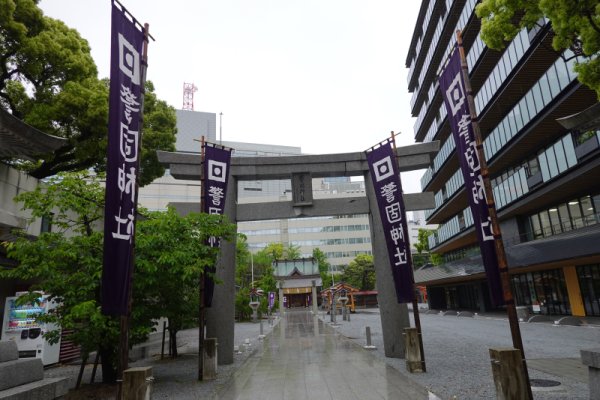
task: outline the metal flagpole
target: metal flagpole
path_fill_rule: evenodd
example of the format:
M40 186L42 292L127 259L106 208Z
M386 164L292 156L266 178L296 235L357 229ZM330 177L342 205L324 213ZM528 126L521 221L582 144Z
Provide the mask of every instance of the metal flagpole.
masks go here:
M203 368L204 364L203 355L204 340L205 322L204 324L205 316L204 291L205 291L205 274L204 272L199 275L199 349L198 372L198 380L203 381ZM205 137L201 135L201 193L200 206L201 212L204 212L206 191L204 167L205 161Z
M412 277L413 287L413 297L412 301L413 309L413 313L415 325L419 341L419 346L421 357L421 361L422 371L426 373L426 366L422 336L420 317L418 309L418 305L416 291L416 285L414 282L414 275L411 264L411 268L410 272ZM394 152L394 158L397 167L397 151L394 132L392 130L391 135L391 139ZM410 251L410 245L406 247L408 253L407 258L412 259L411 250ZM407 228L404 232L404 237L408 239L408 233ZM400 192L400 196L404 195ZM403 224L403 226L407 226L407 224Z
M486 161L483 149L483 143L477 117L464 49L462 45L462 33L459 29L456 33L462 72L470 113L472 125L484 188L489 213L491 220L492 228L503 292L504 301L506 305L513 346L520 351L528 391L529 399L533 399L531 388L525 356L524 349L511 286L505 251L498 219Z

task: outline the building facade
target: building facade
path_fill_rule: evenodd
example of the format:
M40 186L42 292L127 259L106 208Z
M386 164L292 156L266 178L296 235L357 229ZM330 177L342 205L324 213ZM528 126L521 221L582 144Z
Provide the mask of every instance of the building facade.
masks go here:
M430 250L443 256L443 265L417 271L415 277L418 284L427 286L430 308L490 310L489 295L470 210L467 206L467 195L437 79L440 71L456 40L455 31L461 30L481 133L517 305L528 306L531 312L545 314L600 315L600 247L594 244L600 241L600 181L599 132L594 128L579 129L563 127L556 119L579 113L598 102L596 94L578 82L574 66L581 59L568 49L560 53L551 50L552 28L548 20L540 20L538 26L530 30L524 29L501 51L489 50L480 38L480 23L474 12L477 0L423 0L406 60L412 114L416 118L414 133L416 142L440 141L441 150L421 180L422 190L435 192L436 207L426 212L427 223L440 224L436 234L430 237Z

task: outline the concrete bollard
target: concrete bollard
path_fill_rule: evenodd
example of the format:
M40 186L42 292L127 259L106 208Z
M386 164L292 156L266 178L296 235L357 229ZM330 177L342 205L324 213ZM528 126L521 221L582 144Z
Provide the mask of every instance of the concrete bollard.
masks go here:
M366 344L363 348L370 350L376 349L376 346L372 345L371 333L371 329L368 325L366 328Z
M529 397L528 390L528 383L526 380L520 350L512 348L503 348L501 349L489 349L492 367L493 376L498 400L512 400L525 399Z
M123 378L121 394L121 400L145 400L151 398L151 391L153 378L152 375L152 367L137 367L135 368L130 368L124 371L123 372Z
M203 369L203 380L213 380L217 378L217 348L218 344L216 338L207 338L204 340Z
M408 371L412 373L417 372L424 372L423 363L421 355L420 346L420 338L418 332L416 328L405 328L403 334L405 338L405 355L406 367Z
M581 350L581 356L583 364L588 366L589 380L589 387L590 399L600 399L600 348L594 348L596 349Z

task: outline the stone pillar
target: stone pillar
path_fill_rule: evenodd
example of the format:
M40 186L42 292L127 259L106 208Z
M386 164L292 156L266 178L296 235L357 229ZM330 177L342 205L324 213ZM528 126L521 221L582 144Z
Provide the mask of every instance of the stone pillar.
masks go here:
M150 397L152 380L152 367L135 367L123 371L123 380L121 394L121 399L134 400L143 400Z
M489 350L495 387L498 400L511 400L526 399L530 398L528 391L528 384L524 369L520 350L511 348L493 349L490 348Z
M235 294L235 288L236 242L235 238L231 241L221 241L221 250L219 260L217 264L216 273L217 278L221 283L215 285L212 307L207 309L206 316L206 337L216 338L219 345L219 351L217 352L218 364L223 365L232 364L234 352ZM228 184L225 208L224 213L228 218L229 222L236 224L237 180L230 176Z
M314 280L312 280L312 304L313 314L316 315L318 314L318 303L317 298L316 281Z
M410 327L408 309L406 304L398 304L384 235L379 213L376 196L370 175L367 171L364 176L367 197L370 209L369 218L371 233L371 241L374 260L381 321L385 356L395 358L405 358L405 346L402 333L404 329Z
M583 364L588 366L589 376L589 389L590 399L600 399L600 348L593 348L595 349L581 350L581 356Z
M284 300L283 288L281 287L279 287L279 306L280 318L283 318L284 310ZM281 281L280 284L281 286Z
M204 351L203 358L204 356L203 371L203 380L213 380L217 378L217 361L218 357L217 340L214 338L206 338L204 344Z

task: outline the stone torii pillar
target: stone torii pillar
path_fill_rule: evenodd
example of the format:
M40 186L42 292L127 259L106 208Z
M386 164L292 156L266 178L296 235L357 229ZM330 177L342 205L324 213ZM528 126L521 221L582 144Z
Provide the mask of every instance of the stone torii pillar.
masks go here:
M372 249L376 276L377 295L380 312L385 356L395 358L405 358L405 345L402 333L404 329L410 327L409 315L407 305L397 303L395 287L384 234L377 203L377 199L371 178L368 171L364 176L367 197L370 205L369 221L371 232Z
M231 241L221 241L221 247L220 256L216 270L217 279L222 282L215 286L213 297L212 306L206 309L206 338L217 338L218 349L217 354L217 360L219 365L224 365L233 363L234 331L233 327L235 316L235 288L236 242L235 238ZM237 180L232 175L228 182L226 201L224 213L228 218L230 222L236 223L237 199Z

